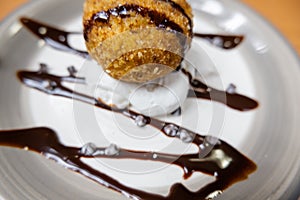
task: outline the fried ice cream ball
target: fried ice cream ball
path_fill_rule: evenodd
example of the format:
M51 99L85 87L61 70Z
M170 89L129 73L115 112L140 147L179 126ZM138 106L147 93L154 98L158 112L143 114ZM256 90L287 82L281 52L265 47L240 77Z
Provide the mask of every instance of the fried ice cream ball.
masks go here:
M140 83L145 82L162 77L175 70L179 67L183 59L185 52L189 49L191 41L193 24L192 19L192 10L188 3L184 0L92 0L86 0L84 7L83 23L84 27L84 35L87 49L92 58L96 60L111 77L123 81Z

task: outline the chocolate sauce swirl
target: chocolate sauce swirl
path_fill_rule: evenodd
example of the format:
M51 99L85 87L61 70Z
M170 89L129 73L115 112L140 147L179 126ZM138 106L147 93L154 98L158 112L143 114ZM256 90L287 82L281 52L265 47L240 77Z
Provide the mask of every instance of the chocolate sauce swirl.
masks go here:
M181 69L184 74L189 78L190 86L191 84L192 89L190 89L188 93L188 97L193 97L210 100L225 104L226 105L231 108L241 111L247 111L252 110L258 107L259 103L255 100L243 95L236 93L235 90L231 91L222 91L211 87L205 84L205 83L198 79L194 79L190 73L184 69Z
M169 3L172 7L182 13L182 15L183 15L188 19L189 25L192 29L193 26L193 22L191 18L190 16L189 18L189 16L183 8L182 6L175 2L171 0L160 0L160 1Z
M46 64L41 64L41 68L38 72L20 71L17 74L21 82L30 87L32 87L48 94L70 98L93 104L108 110L116 109L112 107L108 107L100 101L94 98L80 94L69 89L63 86L62 83L64 81L76 83L84 83L84 78L76 78L72 72L69 76L56 76L48 73ZM243 95L232 92L231 93L218 90L213 88L209 86L197 79L194 79L190 73L184 69L181 69L183 73L187 75L192 88L188 93L188 97L195 97L218 102L222 103L234 109L241 111L247 111L252 110L258 107L258 102L250 98ZM123 112L123 110L119 110L118 112ZM70 68L67 70L70 72Z
M25 27L29 30L35 35L44 41L48 45L58 50L78 55L84 58L90 58L88 52L76 49L71 46L68 41L68 37L73 34L79 35L83 33L71 32L67 32L37 21L29 18L24 17L20 19L20 20L24 27ZM228 50L236 47L243 41L244 37L236 35L222 35L206 34L194 33L194 37L198 37L205 40L209 41L214 46ZM86 32L84 37L87 38L87 34Z
M48 158L60 163L66 168L81 174L86 177L106 187L126 195L128 197L136 199L155 200L163 200L186 199L199 200L206 199L208 196L217 192L221 192L235 183L247 179L249 174L253 173L256 169L256 165L251 161L227 143L216 138L210 137L205 137L173 123L166 122L145 116L127 109L119 109L106 104L100 100L78 93L74 92L61 84L65 81L67 82L84 83L84 79L76 77L74 73L76 72L73 67L68 68L69 76L57 76L48 74L46 65L42 64L40 70L36 72L19 71L18 76L21 81L29 87L39 90L48 94L71 98L91 104L100 108L121 114L137 122L137 118L143 123L137 123L140 127L149 125L161 131L164 135L168 137L181 139L183 142L192 143L198 147L199 152L191 154L178 155L140 151L134 151L113 147L114 151L107 151L111 153L106 153L107 148L97 148L92 152L83 150L84 148L69 147L62 144L54 131L48 128L38 128L10 131L0 131L0 145L30 150L41 154ZM127 159L150 160L154 162L161 162L176 165L182 169L184 173L184 178L188 178L195 172L201 172L216 178L216 180L195 192L189 191L186 187L179 183L173 185L168 196L163 196L146 192L125 186L116 180L85 164L79 159L84 158L96 158L94 157L103 158Z
M167 29L168 28L174 31L181 33L183 33L183 29L179 25L172 21L168 19L166 15L150 9L133 4L126 4L124 5L119 5L118 7L112 8L106 11L99 11L99 12L92 15L91 19L85 22L84 23L84 37L87 42L88 40L88 36L89 34L96 22L107 24L108 24L111 17L112 16L118 16L122 18L126 18L131 16L129 12L134 12L144 17L149 17L151 22L151 23L155 24L157 28ZM190 35L191 35L192 31L191 29L193 28L190 28Z
M65 76L57 76L49 73L46 64L41 64L40 70L31 72L29 71L19 71L17 75L21 82L29 87L51 95L59 96L84 102L102 109L117 113L134 121L140 127L148 125L158 130L167 137L180 139L184 143L192 143L197 146L199 151L193 154L179 155L168 154L140 151L134 151L118 148L117 154L109 155L104 153L106 148L97 148L98 154L88 155L82 152L83 148L65 146L59 140L58 136L52 129L46 128L37 128L9 131L0 131L0 145L30 150L42 154L46 157L62 164L67 168L83 175L99 184L123 194L134 199L157 200L164 200L185 199L198 200L207 199L210 195L222 192L233 184L248 178L248 176L256 170L256 165L250 160L224 141L211 137L206 137L174 123L163 121L140 114L127 108L121 109L107 104L99 99L76 92L63 85L63 82L80 83L85 84L85 79L76 76L76 71L74 67L68 68L69 75ZM149 160L155 162L169 163L180 167L183 171L183 177L187 179L195 172L199 172L216 177L215 181L194 192L188 190L186 187L179 183L172 185L170 192L167 196L163 196L146 192L128 187L98 170L92 168L81 161L81 158L93 158L95 157L104 158ZM24 26L50 46L58 50L67 52L79 55L85 58L89 58L89 53L72 48L68 42L67 37L71 34L77 34L79 33L66 32L27 18L22 18L21 21ZM216 90L193 78L187 71L182 71L189 77L192 88L191 92L199 98L209 99L218 101L238 110L246 110L253 109L259 105L252 105L247 107L243 102L241 105L234 101L230 100L231 103L224 102L217 98L211 98L210 92L219 92L223 95L231 95L229 93ZM212 41L217 35L194 34L194 36L204 38L220 48L229 49L234 48L239 44L238 39L233 39L239 36L224 36L223 45ZM231 98L240 101L244 101L243 96L237 94ZM228 41L233 40L234 44L229 45ZM172 2L167 0L162 1Z
M230 107L241 111L245 111L254 109L258 107L258 102L245 96L239 94L224 92L210 87L206 85L201 81L192 79L192 77L188 76L192 85L192 90L189 91L189 97L195 97L210 100L216 101L224 104ZM69 35L79 33L69 32L63 31L37 21L27 18L21 18L20 20L24 26L30 30L34 34L45 41L48 45L58 50L67 52L79 55L85 58L89 58L88 52L77 50L70 46L67 39ZM242 42L244 38L243 36L231 35L224 36L220 35L194 33L194 36L203 38L211 42L212 44L225 49L231 49L236 47ZM199 85L194 85L196 81Z
M20 130L0 131L0 145L5 146L29 150L43 155L47 158L59 163L65 167L65 168L80 174L108 188L134 199L155 200L171 200L182 199L201 200L216 192L223 191L234 183L247 179L248 175L256 170L256 165L250 160L244 156L235 149L223 141L218 141L213 145L208 142L204 143L196 142L204 140L203 136L195 135L202 138L192 142L200 147L204 144L210 151L208 154L202 157L200 153L181 155L166 154L122 149L113 146L106 148L97 148L93 146L90 148L95 148L93 152L85 150L85 146L81 148L66 146L61 143L55 131L44 127L39 128L26 129ZM186 187L179 183L173 185L168 196L163 196L128 187L107 175L82 162L80 158L97 158L124 159L149 160L155 162L162 162L176 165L184 171L186 178L195 172L201 172L213 176L215 176L216 180L195 192L189 191ZM110 150L111 147L114 151Z
M29 30L35 35L41 39L44 40L45 43L53 48L58 50L67 52L78 55L84 58L90 58L88 52L80 50L74 48L69 44L68 37L73 34L81 34L83 33L71 32L67 32L56 28L28 18L24 17L20 19L20 21L23 25L25 27Z
M194 33L194 36L197 37L205 39L213 45L227 50L232 49L236 47L243 42L244 38L244 36L240 35L226 35L208 34Z
M151 19L151 21L155 23L157 27L162 28L170 27L170 28L179 32L182 32L182 29L178 26L180 25L176 25L168 20L165 15L149 9L136 5L130 5L126 4L124 5L119 5L118 7L110 9L107 11L101 11L93 15L92 17L87 24L87 28L88 32L91 28L89 26L93 23L91 22L95 20L97 21L98 20L104 23L108 23L109 19L111 15L115 16L119 16L123 18L131 16L127 12L133 11L144 16L148 15ZM165 2L169 4L172 8L178 11L184 16L185 16L188 21L190 31L189 34L192 35L192 34L193 21L192 20L181 6L177 3L171 0L160 0L161 2ZM87 36L87 33L83 35Z

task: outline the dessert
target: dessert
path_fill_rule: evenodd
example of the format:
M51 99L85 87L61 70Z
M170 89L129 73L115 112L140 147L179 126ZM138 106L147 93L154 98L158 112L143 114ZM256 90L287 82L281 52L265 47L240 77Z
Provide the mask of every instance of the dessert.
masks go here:
M185 0L160 0L156 1L150 0L139 1L135 0L86 0L84 7L84 14L83 18L84 30L84 36L89 54L104 68L105 72L114 78L119 80L131 82L144 82L162 77L178 68L184 56L185 52L190 46L192 34L192 15L191 8Z
M198 151L194 153L181 155L147 151L135 151L124 149L114 145L104 148L89 143L81 147L67 146L60 142L58 134L54 131L55 127L49 128L43 128L37 127L29 129L5 131L0 131L0 146L6 146L23 149L39 153L58 162L66 168L81 174L103 186L114 190L132 199L168 200L175 199L192 199L197 200L210 199L221 193L227 188L236 183L245 179L256 170L256 164L250 160L237 150L225 142L216 138L202 136L198 131L192 131L187 128L173 122L166 121L149 116L131 109L133 102L122 107L118 107L101 99L101 94L108 91L99 91L99 97L90 96L73 90L63 82L85 84L85 78L78 78L74 68L68 68L69 75L58 75L50 72L45 64L41 64L41 68L36 71L19 71L17 75L20 81L26 86L48 94L83 102L94 107L118 114L133 121L139 130L145 126L150 126L166 137L178 139L185 143L197 146ZM75 49L68 42L68 36L75 33L64 31L28 18L21 18L22 24L51 47L87 58L93 57L98 60L101 52L105 54L101 61L108 63L108 67L103 68L113 77L120 80L139 83L163 76L163 78L153 81L150 85L157 85L162 81L174 80L179 74L185 77L187 88L181 88L184 97L194 97L221 102L230 107L242 111L252 110L259 105L256 101L235 92L235 86L231 87L226 91L217 90L196 79L188 68L177 69L184 56L184 52L189 45L192 35L191 10L185 1L158 0L155 8L149 1L99 1L88 0L85 6L84 23L85 27L84 35L89 53ZM179 167L183 170L185 179L189 178L195 172L200 172L215 177L215 181L195 191L191 191L180 183L174 183L168 195L164 196L129 187L106 174L102 173L100 169L95 169L81 161L81 157L92 159L96 157L114 159L132 159L145 160L153 162L166 162ZM239 36L227 36L207 34L194 34L194 36L202 38L223 49L230 49L236 47L243 38ZM148 41L153 37L166 40L159 44L145 43L148 48L138 49L129 45L125 49L127 53L120 55L111 53L110 48L115 49L111 42L122 43L124 38L131 38L131 41ZM120 71L114 69L109 71L109 59L113 59L113 64L123 64L127 68L124 73L123 67ZM168 20L156 21L153 15L158 11L170 15ZM108 80L108 75L100 86L108 88L120 82L114 79ZM117 25L117 22L122 22L119 28L128 29L121 34L117 28L112 34L108 29L109 25ZM142 24L152 25L152 28L137 31L127 24L135 24L137 29ZM127 66L133 59L141 57L141 67L136 67L134 62ZM163 71L158 76L153 74L157 66ZM177 108L171 103L173 109L178 113L185 112L181 108ZM154 57L160 61L154 65L144 65L152 62ZM122 86L130 89L133 83L126 83L122 82ZM121 62L132 54L132 59L125 64ZM176 73L165 76L164 75L176 69ZM137 35L141 36L142 40L135 40ZM228 102L224 101L223 97L232 99ZM167 46L166 41L171 42L172 46ZM148 105L146 107L151 110L156 109ZM143 69L154 69L149 71L143 72ZM161 47L168 51L160 51ZM142 96L144 90L137 96ZM176 11L170 12L171 7ZM41 32L42 28L48 31ZM215 99L212 93L217 94ZM136 106L144 103L138 102ZM138 6L132 6L137 2ZM120 2L124 4L120 6Z

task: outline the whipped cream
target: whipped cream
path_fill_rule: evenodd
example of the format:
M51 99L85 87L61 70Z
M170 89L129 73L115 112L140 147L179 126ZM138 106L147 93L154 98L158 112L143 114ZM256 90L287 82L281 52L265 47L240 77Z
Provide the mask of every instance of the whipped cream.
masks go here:
M94 95L95 97L100 99L107 104L115 106L118 108L122 108L131 107L129 108L135 110L138 112L150 117L157 116L166 115L171 113L180 107L181 107L187 97L187 94L190 86L188 78L183 74L178 72L174 72L156 80L141 84L124 82L114 79L102 71L96 87L93 89L95 90Z

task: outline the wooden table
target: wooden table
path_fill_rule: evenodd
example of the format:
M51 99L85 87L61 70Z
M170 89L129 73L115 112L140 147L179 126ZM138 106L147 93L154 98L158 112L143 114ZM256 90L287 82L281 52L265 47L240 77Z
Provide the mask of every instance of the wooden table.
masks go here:
M256 10L275 25L286 38L287 38L298 53L300 55L300 13L300 0L240 0L247 4L251 7ZM29 0L10 0L12 1L4 0L0 0L0 6L1 10L0 15L0 20L4 18L8 14L22 4Z

